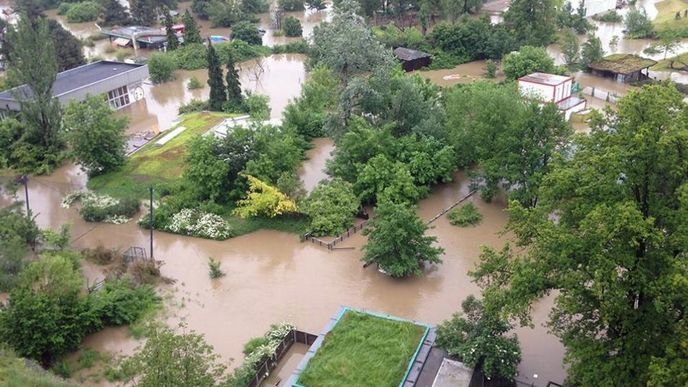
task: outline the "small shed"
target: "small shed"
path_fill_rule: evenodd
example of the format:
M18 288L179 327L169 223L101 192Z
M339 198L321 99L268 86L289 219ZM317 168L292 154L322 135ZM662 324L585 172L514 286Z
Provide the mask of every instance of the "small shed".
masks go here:
M658 63L651 59L645 58L631 54L614 54L605 57L601 60L590 64L589 67L593 75L603 77L612 78L619 82L629 83L643 80L648 78L648 68Z
M427 66L431 64L431 55L427 53L416 50L400 47L399 47L394 50L394 54L398 60L402 63L402 67L404 71L408 72L420 69Z

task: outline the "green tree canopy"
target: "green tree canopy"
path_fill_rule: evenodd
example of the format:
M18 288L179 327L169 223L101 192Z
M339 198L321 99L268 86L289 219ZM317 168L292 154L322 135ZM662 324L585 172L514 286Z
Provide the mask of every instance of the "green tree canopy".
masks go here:
M227 100L227 94L223 78L223 73L219 58L209 38L208 40L207 56L208 68L208 80L207 82L210 87L209 101L208 101L210 110L215 111L222 111L225 103Z
M502 68L507 79L513 80L534 72L554 73L558 72L554 64L554 60L549 55L545 49L541 47L523 46L519 51L507 54L503 59Z
M368 236L368 240L364 248L363 262L376 262L382 270L394 277L403 277L422 274L421 266L422 262L435 263L441 263L440 255L444 252L443 248L432 246L436 241L436 237L426 236L427 227L423 221L417 216L413 207L407 203L398 203L382 198L375 210L375 216L369 223L363 234Z
M201 201L210 200L216 202L226 201L232 181L227 178L230 173L231 165L218 156L221 153L219 141L212 135L210 136L199 136L195 138L190 142L185 162L184 179L187 187L193 194L196 199Z
M340 179L332 179L334 180L319 183L307 198L302 207L302 211L311 218L310 229L313 234L317 236L328 235L338 235L353 225L353 217L359 209L359 202L354 192L351 184Z
M554 38L556 29L556 9L554 0L514 0L509 3L509 8L504 14L504 22L513 32L520 43L533 46L545 46L552 42Z
M605 117L594 118L591 135L577 137L574 150L566 157L559 157L541 184L537 206L527 209L515 202L510 203L511 220L509 228L517 236L517 245L526 247L520 255L507 248L499 252L486 248L474 276L482 287L486 307L520 319L523 324L530 321L530 306L533 301L553 290L557 292L549 323L552 331L560 337L567 350L568 383L579 385L645 385L651 376L670 379L669 385L680 385L686 374L669 375L662 371L680 366L677 344L685 340L686 307L688 303L686 262L688 245L688 154L682 150L688 149L688 108L675 88L669 85L651 85L631 92L618 103L618 111L607 110Z
M249 183L249 190L247 193L246 198L238 201L234 213L242 218L254 217L258 216L273 217L284 214L295 213L297 210L296 204L283 193L276 188L250 175L245 175Z
M112 171L125 163L126 140L123 132L128 120L124 117L116 117L113 110L101 96L89 96L83 101L71 101L65 108L63 122L69 143L79 164L87 170L90 175L96 175Z
M183 16L182 21L185 27L183 34L184 44L203 43L197 23L193 17L187 9Z
M232 31L231 38L241 40L252 45L262 45L262 37L258 29L257 25L248 21L243 21L232 25Z

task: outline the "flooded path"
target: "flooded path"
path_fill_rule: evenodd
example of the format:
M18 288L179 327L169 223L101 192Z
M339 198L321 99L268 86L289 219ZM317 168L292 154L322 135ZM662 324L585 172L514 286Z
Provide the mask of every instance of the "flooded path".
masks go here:
M314 147L306 152L306 159L303 163L299 171L299 176L307 192L311 192L319 182L328 178L328 176L325 170L326 162L329 158L335 147L334 141L329 138L315 138L312 143Z
M317 333L341 304L369 309L435 324L448 318L460 308L461 301L470 294L479 294L479 288L468 279L467 272L474 267L482 245L500 247L508 238L499 234L507 219L503 203L485 203L477 197L472 197L485 218L479 226L471 228L458 228L450 225L445 217L438 219L429 233L438 237L439 242L446 250L442 264L430 266L423 277L400 280L391 279L371 267L363 270L360 257L365 238L358 234L344 242L353 250L330 251L307 243L300 243L296 235L264 230L221 242L155 232L155 258L163 261L162 275L176 279L174 297L167 322L171 327L184 320L189 328L204 334L207 340L226 361L234 360L232 368L242 360L242 345L251 337L262 335L274 322L291 321L301 329ZM133 221L125 225L91 224L80 221L75 209L64 209L59 206L62 196L85 183L84 176L73 167L64 167L51 176L32 178L29 185L32 206L41 227L57 227L66 222L72 225L73 244L77 247L92 247L101 244L107 247L125 249L131 246L148 246L147 232L138 228ZM539 381L562 381L565 375L561 365L563 348L556 338L547 334L545 328L519 329L524 359L519 371L525 376L539 374ZM431 196L419 203L418 214L427 220L468 191L468 184L459 173L453 183L436 187ZM86 344L100 350L121 350L126 353L132 350L132 341L117 330L107 330L87 339ZM207 259L211 256L219 260L227 276L211 281L208 276ZM546 301L536 306L536 321L544 321L549 307Z

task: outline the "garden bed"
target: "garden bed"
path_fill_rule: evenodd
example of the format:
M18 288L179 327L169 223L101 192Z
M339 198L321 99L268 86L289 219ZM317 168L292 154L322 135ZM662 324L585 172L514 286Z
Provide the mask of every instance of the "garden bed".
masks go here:
M131 197L146 198L148 194L148 188L159 183L170 183L182 176L186 151L186 143L196 136L204 133L223 119L232 115L221 113L212 113L202 112L182 116L179 125L187 129L161 146L156 145L155 141L151 141L140 150L131 156L120 170L110 173L94 177L88 181L88 187L93 190L116 197Z
M398 386L402 384L427 333L429 328L413 322L346 309L334 326L327 334L314 356L310 359L298 378L297 386L313 387L341 385L354 386Z

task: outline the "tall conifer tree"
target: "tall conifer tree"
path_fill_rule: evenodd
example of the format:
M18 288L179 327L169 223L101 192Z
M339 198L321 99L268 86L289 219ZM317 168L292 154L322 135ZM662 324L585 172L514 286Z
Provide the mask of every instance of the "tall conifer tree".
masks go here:
M208 40L207 58L208 66L208 85L210 86L209 105L210 110L215 111L221 111L225 102L227 101L227 96L223 80L222 69L216 52L210 40Z

